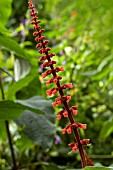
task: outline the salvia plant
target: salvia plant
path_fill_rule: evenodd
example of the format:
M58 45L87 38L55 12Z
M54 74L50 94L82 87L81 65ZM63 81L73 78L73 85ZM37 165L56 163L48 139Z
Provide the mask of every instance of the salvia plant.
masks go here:
M74 152L78 151L77 150L78 148L80 154L81 162L83 168L86 166L92 166L94 165L92 161L88 156L86 152L83 147L85 145L89 144L90 140L91 139L85 139L81 140L80 137L79 132L79 128L84 129L86 129L87 125L75 121L73 117L77 116L77 112L78 106L72 106L70 107L68 103L70 102L71 98L71 96L68 96L64 94L64 89L73 88L72 83L64 84L61 85L60 81L62 78L62 77L57 75L58 72L63 72L65 68L61 67L55 67L56 61L52 60L52 57L56 55L55 54L51 52L51 48L47 47L49 41L44 39L47 38L41 34L45 31L43 30L39 24L41 21L42 20L38 20L37 14L39 13L37 12L36 11L34 5L33 5L31 0L29 0L28 4L31 11L30 12L30 16L32 16L32 20L31 24L35 25L34 26L34 30L33 36L37 37L35 39L35 40L37 43L36 47L39 51L40 54L42 54L40 58L40 62L45 61L42 65L42 68L50 67L48 68L50 69L41 74L43 78L47 77L48 75L52 75L52 76L47 82L46 80L46 84L48 87L51 83L55 84L56 87L53 88L49 90L47 90L47 95L49 96L56 95L58 92L60 96L56 98L54 102L52 103L53 107L63 105L63 109L62 110L58 112L57 116L56 116L58 120L65 118L69 119L69 124L63 129L62 130L62 134L67 134L65 133L71 134L73 133L75 141L71 143L68 145L72 150Z

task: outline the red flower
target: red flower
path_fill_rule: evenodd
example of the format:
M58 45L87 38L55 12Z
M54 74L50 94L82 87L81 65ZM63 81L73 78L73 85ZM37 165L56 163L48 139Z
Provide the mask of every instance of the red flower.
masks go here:
M72 130L70 126L67 130L66 128L67 133L70 134L72 133Z
M73 108L72 112L75 117L77 114L77 110L74 110Z
M83 139L82 141L81 139L81 144L84 145L86 145L90 143L90 139Z
M87 128L87 124L85 124L77 123L78 128L86 129Z
M64 111L63 115L64 117L68 117L68 112L66 111Z
M53 107L56 107L57 103L55 102L52 103Z
M61 119L61 115L59 114L56 116L59 121Z
M55 77L53 80L53 84L54 82L56 84L58 81L57 77L56 79Z
M78 148L78 146L76 145L72 148L73 152L77 152L76 151Z
M74 128L79 128L86 129L87 125L87 124L75 123L73 123L72 126Z
M46 92L48 96L51 96L52 95L52 91L51 90L47 90Z
M78 148L78 144L74 142L70 143L68 146L72 149L73 153L74 151L75 153Z
M76 142L73 142L67 145L71 148L73 148L75 144L75 143Z
M71 96L67 96L67 101L68 103L71 99Z
M46 73L42 73L42 77L45 78L47 76Z
M64 129L66 128L62 129L62 134L65 134L66 133L66 129Z
M50 84L50 82L48 81L46 81L46 85L49 86Z

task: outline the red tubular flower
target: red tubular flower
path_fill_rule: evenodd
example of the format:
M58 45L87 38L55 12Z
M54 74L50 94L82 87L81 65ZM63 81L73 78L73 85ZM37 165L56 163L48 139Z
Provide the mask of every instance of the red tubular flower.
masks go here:
M71 96L68 96L64 94L63 90L69 88L73 88L72 83L65 84L61 85L59 81L63 78L62 77L57 75L57 73L61 71L63 72L64 71L64 67L54 67L54 66L56 63L56 61L50 59L55 55L55 54L51 52L51 48L47 47L49 41L44 39L47 38L41 34L44 32L44 29L41 29L41 25L40 27L39 24L41 21L36 18L38 18L37 15L38 14L35 10L31 0L29 0L29 7L31 11L30 14L32 17L32 22L31 22L34 26L35 31L33 34L33 36L37 36L35 38L36 43L37 41L38 43L36 46L36 48L38 48L40 54L44 54L40 57L40 61L46 60L42 65L43 68L48 67L51 69L46 71L47 72L42 73L42 77L44 78L48 76L48 75L52 75L52 77L48 80L46 81L46 85L48 86L52 83L53 83L57 86L56 87L50 90L47 90L47 94L48 96L55 95L58 91L60 95L61 96L56 98L55 102L52 103L53 107L63 104L64 108L64 109L59 112L56 117L59 121L62 117L65 117L69 119L70 123L63 129L62 130L62 134L65 134L66 132L69 134L73 133L71 132L73 131L75 139L76 139L76 143L74 142L73 142L70 144L69 145L74 153L78 148L80 154L82 166L83 168L88 165L93 165L93 164L87 155L82 146L89 143L89 139L86 139L80 140L80 136L78 130L80 128L86 129L86 124L77 123L74 122L74 118L73 115L76 116L77 114L77 112L78 106L75 106L69 107L68 103L71 99Z
M52 103L53 107L56 107L57 103L55 102Z
M72 132L72 128L70 127L68 128L66 129L68 130L66 130L68 134L71 134Z
M66 129L64 129L66 128L62 129L62 134L65 134L66 133Z
M59 114L56 116L58 120L60 120L62 116Z
M76 142L73 142L67 145L71 148L73 148L75 144L75 143Z
M66 111L64 111L63 114L64 117L68 117L68 112Z
M73 123L72 126L74 128L79 128L86 129L87 125L85 124L77 123Z
M76 152L78 148L78 144L74 142L71 143L67 145L72 149L73 152Z
M84 145L85 145L89 144L90 140L91 139L83 139L82 141L81 139L81 144Z
M73 153L74 151L75 153L78 148L78 145L76 144L72 149Z

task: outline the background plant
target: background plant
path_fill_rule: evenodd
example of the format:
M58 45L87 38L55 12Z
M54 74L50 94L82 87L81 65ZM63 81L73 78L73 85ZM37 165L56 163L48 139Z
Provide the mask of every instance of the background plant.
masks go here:
M112 111L113 109L112 105L113 93L113 81L112 67L113 63L112 50L112 37L113 32L112 28L112 0L109 3L103 0L99 1L98 0L94 1L87 0L79 1L68 1L71 3L67 3L61 0L51 2L50 0L46 1L34 1L39 12L39 16L42 20L42 26L44 26L46 30L46 35L50 41L53 51L57 54L56 58L59 65L65 65L66 73L64 83L73 82L74 86L74 89L70 90L73 99L71 102L72 105L76 104L80 105L78 121L86 122L88 124L88 128L86 132L81 131L82 136L86 138L90 136L92 145L88 149L89 154L96 164L98 162L103 165L108 166L112 164L112 135L113 129L112 125L113 121ZM7 144L7 140L3 119L11 120L10 127L13 138L13 142L17 158L17 162L20 162L20 166L24 167L26 161L32 170L38 167L43 169L48 166L56 166L54 165L47 165L39 163L41 162L53 162L59 165L65 165L65 161L67 166L75 168L80 167L80 160L79 156L75 162L75 158L76 154L71 154L68 158L65 156L68 150L67 145L72 139L68 136L59 138L61 127L65 125L66 122L61 123L55 122L57 126L57 136L55 133L55 140L58 139L61 144L55 145L52 145L51 150L43 149L39 146L41 142L36 145L23 134L29 135L27 132L23 133L22 123L18 123L22 128L17 129L17 125L11 121L16 119L23 111L27 109L33 112L39 112L40 108L36 105L28 108L28 104L23 103L23 99L37 100L32 96L41 96L46 99L45 86L40 76L42 72L41 67L38 72L37 61L37 53L35 50L35 44L32 35L31 26L29 20L27 8L27 2L20 0L18 3L10 0L6 2L0 2L1 7L0 10L1 15L0 16L0 43L1 47L0 56L0 64L5 97L6 100L3 105L3 101L0 102L0 133L1 131L0 141L1 165L2 169L7 168L11 165L10 154L9 148ZM18 109L9 112L9 109L3 112L2 106L6 107L10 103L6 103L10 98L11 102L9 107L16 108L15 100L19 100L21 105L19 111L17 112ZM53 111L51 109L51 115L48 119L54 122ZM38 162L37 165L33 163ZM44 147L47 148L48 144ZM27 145L24 145L25 141ZM39 75L39 81L38 78L38 73ZM54 135L55 130L53 130ZM52 144L52 139L50 145Z

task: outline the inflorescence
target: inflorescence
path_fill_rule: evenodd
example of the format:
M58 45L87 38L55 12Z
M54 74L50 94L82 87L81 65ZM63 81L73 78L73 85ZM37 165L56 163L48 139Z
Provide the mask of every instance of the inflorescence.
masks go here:
M56 61L52 60L52 57L56 55L55 54L49 51L52 49L48 47L47 46L49 42L49 41L44 39L47 38L41 34L45 31L43 30L39 24L41 21L42 20L38 20L37 14L39 13L37 12L35 12L35 10L31 0L27 3L29 3L29 7L31 11L30 14L31 17L32 15L32 20L31 24L35 25L34 26L35 31L32 35L36 37L35 40L38 44L37 43L36 48L38 48L40 54L44 54L40 57L40 61L46 60L42 65L43 69L44 68L48 67L51 68L43 73L42 74L43 79L49 75L52 75L52 78L47 81L46 82L47 87L48 86L52 83L56 85L56 87L46 91L48 96L56 95L58 92L60 95L60 97L57 97L53 103L52 102L53 107L60 106L62 103L63 105L63 110L59 111L57 115L56 116L58 120L62 119L64 116L64 118L68 118L70 122L63 130L62 128L62 134L67 134L65 133L71 134L72 132L74 133L74 137L76 140L76 142L73 142L69 144L69 146L72 150L75 153L78 148L80 155L81 159L82 167L88 166L92 166L95 164L93 164L91 159L89 159L84 149L83 150L83 145L85 145L89 144L90 140L88 139L86 139L80 140L80 136L78 132L78 130L79 128L86 129L87 125L76 122L74 120L73 116L77 116L77 112L78 106L73 106L69 107L68 103L71 99L71 96L68 96L64 94L63 90L69 88L73 88L73 87L72 83L65 84L61 85L59 81L63 78L62 77L57 75L58 72L63 72L65 68L61 67L54 67L54 66L56 63Z

